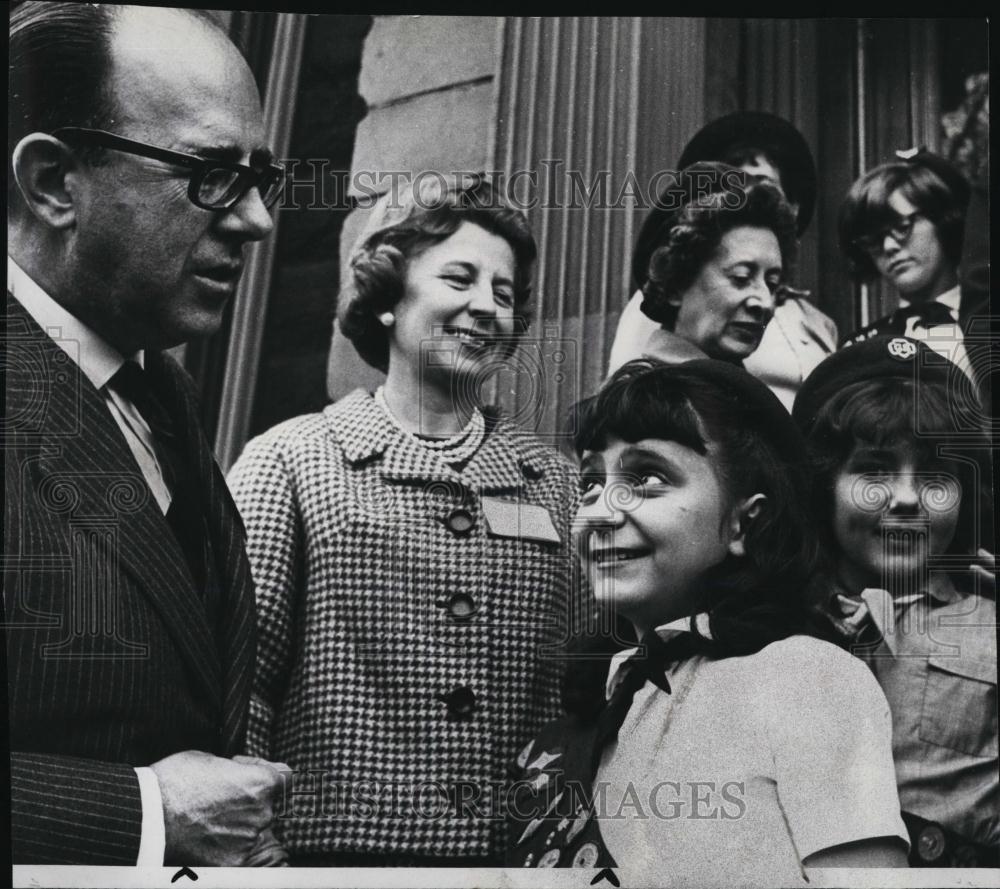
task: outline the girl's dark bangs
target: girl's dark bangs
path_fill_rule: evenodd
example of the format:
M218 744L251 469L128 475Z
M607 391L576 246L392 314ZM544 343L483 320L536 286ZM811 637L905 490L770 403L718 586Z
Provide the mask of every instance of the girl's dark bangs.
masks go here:
M878 230L896 223L900 216L889 204L889 197L898 187L896 182L891 180L877 179L870 183L858 205L855 217L857 223L856 228L859 234L871 234Z
M673 386L664 383L662 375L647 374L642 377L612 382L595 396L580 403L574 408L575 424L574 445L578 456L587 450L603 450L611 437L632 443L647 439L674 441L702 454L708 453L699 419L687 396Z
M940 386L928 384L920 385L910 380L887 380L878 385L864 384L849 398L845 399L835 419L834 426L846 438L880 447L897 445L901 442L911 442L918 453L933 457L943 440L956 433L956 422L946 391Z

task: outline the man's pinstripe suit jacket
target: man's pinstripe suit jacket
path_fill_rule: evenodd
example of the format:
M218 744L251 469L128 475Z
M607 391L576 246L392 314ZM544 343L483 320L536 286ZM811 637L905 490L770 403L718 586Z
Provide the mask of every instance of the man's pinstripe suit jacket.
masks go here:
M13 861L19 863L135 864L139 843L142 810L134 766L148 765L172 753L193 749L229 756L242 748L255 641L253 594L242 525L200 427L191 381L168 355L146 352L146 368L182 418L180 434L200 474L199 482L221 590L220 619L213 628L180 549L103 398L76 365L8 293L4 349L6 356L4 571L4 611L9 695Z

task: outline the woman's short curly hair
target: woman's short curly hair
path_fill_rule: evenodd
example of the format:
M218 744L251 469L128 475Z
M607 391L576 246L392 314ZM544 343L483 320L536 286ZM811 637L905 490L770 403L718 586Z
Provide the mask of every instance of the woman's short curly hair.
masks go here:
M393 309L404 295L406 266L409 259L431 246L447 239L465 222L473 223L507 241L514 254L515 335L520 337L528 328L528 318L523 310L531 292L531 279L537 254L536 242L524 214L509 206L489 179L480 175L458 177L439 174L420 174L397 191L390 191L379 199L365 228L353 248L338 300L337 317L341 330L368 364L382 371L387 371L389 359L388 331L378 319L380 314Z
M859 282L873 281L880 276L875 263L866 251L856 244L857 239L894 224L899 216L889 204L890 195L898 191L926 218L932 222L946 257L957 268L961 259L969 197L968 187L956 170L952 177L946 165L944 178L939 171L944 161L935 159L933 169L928 163L898 162L883 164L869 171L852 185L840 209L838 228L841 249L847 260L852 277Z
M787 279L797 253L796 217L793 211L778 188L769 183L749 180L743 189L716 192L702 196L686 205L679 213L666 241L650 257L648 279L643 288L642 312L668 329L673 330L680 308L670 302L682 297L717 250L725 234L735 228L745 226L771 230L777 239L782 259L782 279Z

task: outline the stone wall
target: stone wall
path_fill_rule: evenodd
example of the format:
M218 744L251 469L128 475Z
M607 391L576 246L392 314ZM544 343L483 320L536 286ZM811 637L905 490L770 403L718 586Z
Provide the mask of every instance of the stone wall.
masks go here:
M289 156L298 160L291 171L292 181L282 200L273 280L268 305L250 432L252 436L291 416L319 410L327 403L326 371L331 329L340 272L340 234L349 210L341 184L351 163L356 130L366 111L358 90L362 46L373 21L370 16L311 16L305 42Z
M368 113L358 126L351 169L354 177L365 176L365 182L381 183L384 191L389 185L388 173L415 174L428 169L442 172L486 170L491 166L495 121L495 78L498 67L500 19L480 16L378 16L364 43L358 91L368 106ZM327 375L327 391L334 400L360 385L376 386L382 375L365 365L338 330L332 338ZM345 260L364 223L366 211L358 209L349 215L340 234L340 254Z

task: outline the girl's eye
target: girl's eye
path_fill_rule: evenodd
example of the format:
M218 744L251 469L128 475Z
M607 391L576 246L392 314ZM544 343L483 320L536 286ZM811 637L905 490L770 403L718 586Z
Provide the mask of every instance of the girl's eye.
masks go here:
M494 291L494 300L501 306L507 308L512 307L515 301L513 293L505 290L500 290L498 291Z
M955 477L948 475L929 475L922 479L919 494L921 503L927 512L945 512L957 508L961 500L961 485Z
M766 285L772 295L777 295L778 291L782 287L782 283L780 277L769 277L765 279Z
M472 282L470 276L459 274L447 274L442 276L443 279L456 289L464 289L471 285Z
M748 286L752 280L750 276L738 275L731 275L730 278L735 287L742 289Z
M634 487L656 490L666 487L670 484L665 477L658 473L652 472L645 472L640 474L635 478Z

